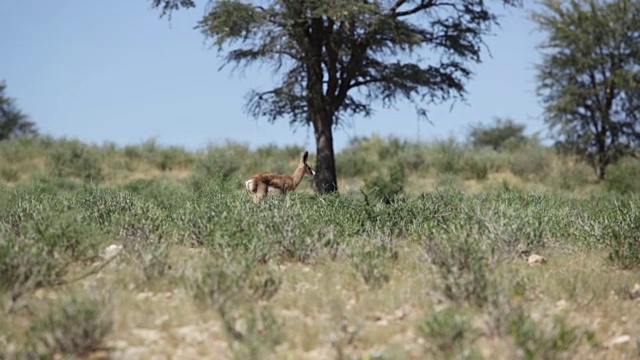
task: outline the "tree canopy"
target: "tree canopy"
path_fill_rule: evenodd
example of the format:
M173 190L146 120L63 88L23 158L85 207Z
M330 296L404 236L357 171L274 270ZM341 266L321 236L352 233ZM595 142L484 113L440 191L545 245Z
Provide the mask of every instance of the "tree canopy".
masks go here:
M477 148L488 147L496 151L500 150L505 146L510 148L523 144L528 138L524 135L525 125L516 123L511 119L494 118L493 124L489 125L479 124L471 126L469 133L469 140L472 146Z
M497 15L487 6L488 1L474 0L282 0L259 1L237 0L209 0L206 15L200 20L197 27L224 56L224 63L233 65L235 69L255 64L271 64L274 71L282 75L274 88L264 91L250 91L246 109L250 115L274 121L283 117L292 123L313 126L316 140L316 189L322 194L338 190L333 146L333 129L356 115L367 117L372 115L374 102L391 107L401 99L412 103L420 115L425 115L429 105L465 96L465 82L473 75L468 63L480 62L484 36L490 33L492 25L497 24ZM166 15L177 9L195 7L195 2L190 0L152 0L152 5ZM496 0L495 3L511 6L519 5L521 0Z
M546 0L542 2L542 10L533 13L533 19L549 37L540 47L544 57L538 67L539 92L545 108L545 120L550 127L560 148L581 155L591 164L600 180L604 179L607 166L614 163L623 156L634 153L640 145L640 2L633 0L574 0L568 1Z
M0 141L14 137L23 136L37 133L35 123L29 121L27 117L17 106L14 99L9 97L5 94L6 84L4 81L0 83Z

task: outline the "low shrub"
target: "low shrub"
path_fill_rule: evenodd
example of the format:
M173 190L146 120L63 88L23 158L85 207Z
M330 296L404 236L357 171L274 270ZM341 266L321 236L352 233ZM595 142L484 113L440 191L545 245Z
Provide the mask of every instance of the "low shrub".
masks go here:
M609 191L621 194L640 193L640 162L636 159L624 159L616 164L609 166L607 170L605 182L605 188Z
M389 171L390 172L388 178L378 175L370 179L366 180L363 190L367 195L372 197L376 201L382 202L388 204L395 200L404 190L406 179L405 165L401 162L397 162L392 165Z
M32 322L27 332L27 341L23 355L27 358L54 358L62 355L78 357L86 357L97 350L105 350L104 340L111 331L112 327L111 312L103 301L86 298L70 297L72 298L60 300L45 309Z
M98 150L78 141L59 141L48 154L48 164L52 175L56 177L68 177L77 178L87 182L96 183L100 183L103 179L102 161L100 153Z

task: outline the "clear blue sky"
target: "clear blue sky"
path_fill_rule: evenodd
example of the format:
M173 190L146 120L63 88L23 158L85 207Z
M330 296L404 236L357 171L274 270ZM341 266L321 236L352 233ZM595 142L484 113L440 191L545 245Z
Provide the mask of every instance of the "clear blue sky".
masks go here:
M245 143L253 147L271 143L303 145L315 152L314 136L310 129L302 128L293 133L286 120L272 125L263 120L255 120L244 113L243 107L246 93L253 88L266 89L275 80L269 72L258 68L246 72L244 76L231 74L226 68L219 72L220 59L214 50L210 50L202 35L192 28L203 14L203 7L174 13L171 23L150 8L148 0L89 1L85 0L1 0L0 5L0 78L7 81L7 92L38 125L42 133L100 144L108 140L120 145L137 144L154 137L160 144L185 146L190 149L201 149L212 143L222 143L227 139ZM526 124L528 133L543 129L540 106L536 97L534 65L540 60L535 47L542 39L526 15L531 8L504 10L499 6L502 27L494 29L495 35L486 39L492 56L485 52L483 64L473 66L476 75L468 82L468 103L445 104L430 109L431 124L417 121L413 106L400 103L396 109L378 110L371 119L353 119L354 127L336 130L335 150L343 149L351 137L375 134L422 140L455 136L462 138L471 123L488 122L496 116L507 117Z

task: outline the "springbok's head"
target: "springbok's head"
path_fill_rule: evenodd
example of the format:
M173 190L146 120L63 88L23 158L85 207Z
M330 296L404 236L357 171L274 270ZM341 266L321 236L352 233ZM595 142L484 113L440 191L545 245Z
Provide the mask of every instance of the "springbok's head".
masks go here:
M315 176L315 171L309 166L307 162L308 156L308 151L304 151L306 152L302 153L298 167L303 169L304 173L304 176L311 176L311 177Z

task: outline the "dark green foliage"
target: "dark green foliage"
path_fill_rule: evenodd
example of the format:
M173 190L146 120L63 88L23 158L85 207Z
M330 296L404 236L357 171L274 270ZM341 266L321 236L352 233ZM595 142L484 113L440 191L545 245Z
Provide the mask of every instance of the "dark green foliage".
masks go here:
M359 273L366 284L373 289L378 289L391 280L390 279L391 263L398 259L398 252L393 246L393 241L389 238L381 237L369 244L368 242L356 248L352 254L352 264L355 270Z
M0 142L0 159L4 159L11 164L15 164L23 162L43 153L51 147L51 143L55 140L45 136L40 136L36 137L22 137L7 139Z
M91 183L100 183L103 177L100 158L100 154L93 148L79 141L63 141L60 145L55 147L48 155L49 165L52 175L56 177L65 177L78 178Z
M383 177L382 175L378 175L366 181L363 190L366 194L376 201L380 201L386 204L388 204L395 200L403 191L406 180L405 168L404 164L400 162L396 162L390 167L388 178Z
M36 126L34 122L30 121L27 117L17 106L14 99L9 97L5 94L6 84L3 80L0 84L0 141L11 138L37 134Z
M53 358L61 355L81 357L87 357L91 352L104 349L104 339L110 332L112 328L112 321L110 315L110 309L106 308L103 301L84 298L73 298L55 303L33 321L27 332L27 345L23 355L28 358Z
M231 310L225 311L221 314L227 335L230 339L231 348L235 359L242 360L246 359L253 360L258 360L263 359L274 352L275 348L284 341L284 336L282 320L278 319L269 307L262 308L252 307L245 313L239 314ZM244 320L247 326L241 331L236 328L237 324L239 320Z
M610 207L606 224L603 228L603 235L610 250L609 259L615 266L625 269L636 269L640 268L640 210L637 203L617 202Z
M544 0L542 10L533 14L533 19L549 37L540 47L543 52L543 61L538 67L538 89L545 107L546 122L555 133L558 149L580 155L592 166L600 180L605 179L606 168L625 155L636 152L640 144L640 80L637 69L640 64L640 43L636 37L640 29L640 3L633 0L606 1L602 0L574 0L563 2L552 0Z
M454 354L463 352L463 347L465 343L465 339L468 335L470 327L470 320L469 316L457 313L455 310L449 308L429 315L426 319L419 323L418 328L420 332L428 341L433 343L434 347L438 350L433 356L438 357L438 353L443 354L448 358Z
M70 267L75 263L95 260L97 247L101 242L101 232L75 208L72 201L34 189L27 189L11 195L1 207L0 218L0 274L0 293L8 294L11 304L27 293L37 288L52 286L65 283Z
M178 210L176 206L180 203L180 199L189 194L189 191L186 186L177 185L170 180L161 178L153 178L151 179L144 179L134 180L126 184L122 188L125 190L149 200L159 207L164 210Z
M155 139L151 139L138 146L124 146L124 153L129 161L133 160L144 161L153 165L158 169L162 171L170 171L179 168L189 166L193 163L193 155L183 148L175 146L167 147L162 147L158 145ZM118 150L117 149L113 149L112 153Z
M0 278L0 295L8 295L8 307L12 308L21 297L39 287L52 286L62 282L68 271L70 264L69 260L57 254L57 247L55 243L49 243L38 241L42 239L26 240L15 236L3 234L4 239L0 244L0 270L3 274Z
M524 352L524 359L531 360L541 358L550 359L563 358L585 338L589 341L592 336L589 332L586 332L579 327L568 325L562 317L557 316L553 319L553 323L549 330L545 330L542 325L537 323L521 308L516 308L509 316L506 332L513 338L516 346Z
M196 170L202 175L209 178L218 178L225 181L235 177L235 175L241 171L243 162L239 159L246 159L249 154L249 150L247 146L233 143L229 143L224 146L212 146L207 149L205 158L196 163Z
M271 271L262 265L258 264L251 259L238 257L234 257L216 262L209 263L191 283L187 284L195 299L205 304L216 307L237 304L242 300L250 299L254 301L269 301L278 291L281 284L281 279Z
M425 253L437 270L440 277L440 285L442 293L447 299L456 302L467 302L476 306L482 307L488 300L490 282L489 275L490 264L487 250L483 248L483 244L471 237L463 234L461 238L452 238L425 242Z
M469 141L472 146L476 148L480 148L487 147L497 151L504 149L513 149L523 144L528 139L524 134L525 125L516 123L511 119L506 119L496 118L491 125L486 125L480 124L472 126L469 132Z
M18 171L12 168L7 166L8 167L0 167L0 179L1 179L6 182L13 182L17 181L19 177L18 172Z
M171 276L172 265L169 259L169 244L165 243L158 244L154 243L149 244L142 239L137 239L140 241L129 241L125 242L124 253L122 257L124 261L128 264L130 269L135 273L135 277L142 286L156 282L160 280L171 281Z
M549 176L551 169L551 165L549 162L549 155L550 149L533 144L529 144L521 147L521 148L513 152L512 156L508 165L510 171L515 175L525 179L529 179L543 181Z
M575 161L570 157L561 159L561 165L556 171L554 175L552 184L563 190L573 191L574 190L589 183L590 176L592 175L591 169L584 163Z
M610 191L622 194L636 193L640 193L640 161L637 159L625 159L610 167L607 177L605 181L605 188Z
M464 167L463 157L464 155L464 150L462 146L452 138L445 141L438 141L434 143L432 155L429 160L432 167L436 169L441 174L457 174L463 171Z
M489 158L482 153L474 153L466 158L465 162L466 172L469 178L472 178L478 180L485 180L488 176L491 166Z
M278 293L282 280L265 267L256 263L252 259L245 257L231 257L218 262L209 263L197 276L186 283L188 288L196 300L215 309L220 316L234 356L239 359L263 359L265 355L274 351L275 346L283 341L282 321L278 319L268 307L258 306L258 302L267 302ZM241 328L237 325L240 321L244 321L245 326Z
M342 177L348 178L365 177L375 170L375 163L367 159L364 155L360 154L355 150L350 150L348 149L340 153L336 158L336 168L338 173Z

